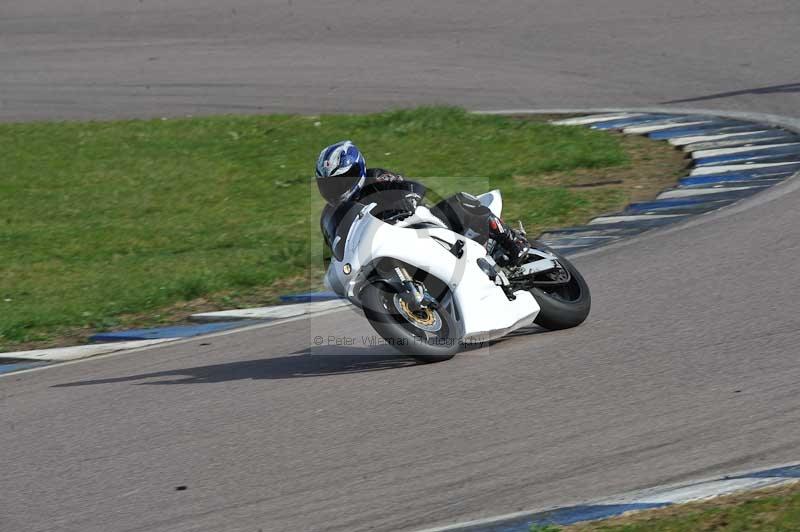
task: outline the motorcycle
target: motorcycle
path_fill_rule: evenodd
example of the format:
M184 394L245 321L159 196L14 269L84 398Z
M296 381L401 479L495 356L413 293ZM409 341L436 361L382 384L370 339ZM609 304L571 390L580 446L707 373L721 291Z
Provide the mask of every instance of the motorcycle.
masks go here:
M419 204L412 212L375 216L376 204L348 201L331 210L321 221L322 231L331 252L331 260L325 276L325 285L361 309L373 328L387 343L403 353L425 362L436 362L450 359L466 344L490 342L518 329L536 324L550 330L567 329L581 324L590 313L591 297L587 283L575 267L564 257L540 242L529 241L531 247L524 265L504 268L495 260L501 252L454 231L428 207ZM502 197L498 189L476 197L478 201L499 218L502 210ZM405 181L392 185L398 195L411 194L421 199L426 189L418 183Z

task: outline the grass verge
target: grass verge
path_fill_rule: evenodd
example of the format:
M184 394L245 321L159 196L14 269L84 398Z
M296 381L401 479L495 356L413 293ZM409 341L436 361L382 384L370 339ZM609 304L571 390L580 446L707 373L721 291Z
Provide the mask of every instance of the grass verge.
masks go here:
M730 532L787 532L800 530L800 482L774 488L716 498L711 500L634 513L606 520L563 527L552 526L534 527L530 530L537 532L683 532L709 531Z
M531 233L546 227L579 224L594 215L619 208L637 194L646 194L673 181L685 166L679 153L656 143L577 128L553 127L539 120L473 115L454 108L426 108L369 115L219 117L137 121L0 124L3 161L0 177L0 351L79 343L92 331L177 322L193 312L269 303L286 291L315 287L321 277L321 244L317 220L322 204L310 175L320 148L347 137L355 141L366 154L369 165L386 167L419 179L441 195L460 189L476 193L500 187L506 199L506 219L523 221Z

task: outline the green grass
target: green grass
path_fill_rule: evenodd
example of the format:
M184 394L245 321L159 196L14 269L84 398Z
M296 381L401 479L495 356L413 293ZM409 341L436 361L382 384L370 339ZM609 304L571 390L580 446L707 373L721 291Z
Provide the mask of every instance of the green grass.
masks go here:
M644 512L610 520L575 525L563 528L555 527L548 529L532 527L531 532L555 532L559 530L574 532L686 532L707 531L730 532L779 532L800 531L800 486L794 485L789 487L753 493L748 493L697 503Z
M619 202L621 191L572 190L555 186L521 186L511 176L535 177L547 173L625 165L628 160L617 138L582 128L566 128L502 117L471 115L453 108L425 108L369 115L222 117L113 122L0 124L0 349L12 348L15 344L42 342L80 328L98 329L159 320L160 309L202 297L218 308L236 302L236 298L259 289L269 299L274 282L285 279L317 279L321 246L317 219L322 206L311 177L319 149L341 139L353 139L365 153L370 166L382 166L416 177L441 194L460 189L479 193L490 187L503 188L508 220L521 219L532 228L580 222L588 214ZM461 179L424 179L439 176Z

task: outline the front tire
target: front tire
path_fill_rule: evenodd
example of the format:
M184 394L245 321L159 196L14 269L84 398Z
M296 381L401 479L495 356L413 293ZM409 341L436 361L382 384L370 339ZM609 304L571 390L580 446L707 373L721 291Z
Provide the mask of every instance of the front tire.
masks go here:
M397 350L420 361L428 363L445 361L453 358L460 348L458 330L455 319L446 309L441 307L435 310L429 309L423 315L416 315L403 308L398 295L378 285L370 284L363 289L360 297L364 314L376 332Z
M591 308L591 294L587 283L580 273L570 261L546 246L535 241L534 247L544 250L556 256L563 268L569 272L571 278L568 284L552 288L540 286L529 289L541 308L534 323L550 330L559 330L575 327L583 323L588 316Z

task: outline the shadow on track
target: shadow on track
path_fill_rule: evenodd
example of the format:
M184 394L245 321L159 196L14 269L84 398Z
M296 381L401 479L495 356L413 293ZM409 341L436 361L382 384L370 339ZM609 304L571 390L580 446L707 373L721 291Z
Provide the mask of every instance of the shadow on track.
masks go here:
M135 383L150 385L213 383L249 379L280 379L303 378L347 374L396 369L418 365L419 363L412 359L394 352L389 348L376 350L372 349L362 354L357 354L353 348L326 346L307 350L299 351L290 355L271 358L226 363L177 369L118 377L81 381L56 385L52 387L67 387L141 381Z
M800 92L800 83L795 83L777 85L734 91L712 94L708 95L683 99L679 99L661 102L661 104L670 104L696 102L745 95L761 95L781 93L791 93Z
M358 373L405 368L423 364L411 358L400 354L386 344L379 347L361 348L334 346L314 347L283 356L169 370L118 377L80 381L53 385L57 388L126 382L144 385L215 383L248 379L286 379L315 377ZM516 337L548 332L537 325L520 329L494 341L466 346L461 354L474 353Z

